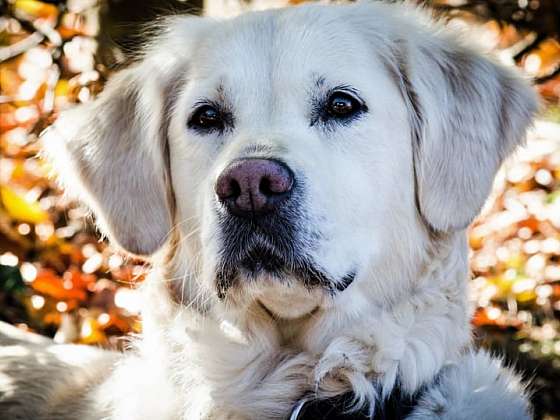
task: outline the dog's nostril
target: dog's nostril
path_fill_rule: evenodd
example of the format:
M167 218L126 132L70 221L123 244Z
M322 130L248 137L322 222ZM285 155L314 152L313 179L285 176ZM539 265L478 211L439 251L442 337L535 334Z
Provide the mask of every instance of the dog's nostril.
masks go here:
M234 179L231 179L229 186L229 195L225 198L236 198L240 196L241 194L241 188L238 181Z
M223 201L237 198L241 193L241 188L238 181L234 177L226 176L220 176L216 184L215 189L216 194L221 201Z
M275 193L270 188L271 186L270 179L267 177L265 177L261 179L259 187L259 191L263 194L267 196L272 195Z

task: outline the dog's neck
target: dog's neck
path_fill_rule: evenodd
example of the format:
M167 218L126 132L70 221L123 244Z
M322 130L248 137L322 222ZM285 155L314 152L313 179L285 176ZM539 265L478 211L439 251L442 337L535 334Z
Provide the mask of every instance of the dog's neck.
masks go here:
M466 283L468 274L466 241L462 233L442 241L419 267L414 278L403 279L401 293L385 300L384 306L367 302L368 290L363 290L364 302L354 302L353 311L319 310L308 316L292 321L274 319L265 309L256 304L250 308L251 316L242 320L217 317L214 311L203 312L194 302L177 301L177 288L170 287L175 279L183 278L180 273L165 270L178 265L170 260L155 269L145 288L148 306L144 314L144 340L139 344L146 357L164 357L152 352L150 342L165 341L172 360L183 359L184 373L174 372L175 385L192 395L193 383L198 383L197 389L204 389L209 397L201 398L193 410L201 413L213 406L213 412L251 413L257 418L285 416L300 397L311 392L321 397L343 394L351 390L363 401L375 401L379 393L389 395L398 381L404 392L412 393L435 376L445 363L454 361L470 342L469 312L467 308ZM350 287L362 287L358 283Z

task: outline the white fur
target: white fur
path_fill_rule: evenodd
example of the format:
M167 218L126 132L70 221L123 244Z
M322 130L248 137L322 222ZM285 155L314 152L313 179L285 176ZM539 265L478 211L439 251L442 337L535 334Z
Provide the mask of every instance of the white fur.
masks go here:
M45 138L58 169L71 168L62 180L92 206L106 235L130 252L152 255L155 271L145 284L144 329L142 338L96 392L100 419L249 419L286 418L299 400L310 393L319 398L354 390L356 407L368 405L371 410L399 384L406 393L429 387L412 418L483 418L498 407L527 418L528 406L515 378L485 354L472 352L466 296L468 273L465 227L481 208L499 164L522 140L536 106L534 93L517 75L475 52L410 7L376 3L346 6L308 6L251 14L220 22L205 19L173 18L162 35L149 46L142 61L115 77L94 103L65 114ZM283 159L305 183L296 238L316 265L335 280L354 269L358 276L345 291L332 295L321 289L307 290L294 277L281 284L266 276L230 289L224 302L217 298L215 276L222 244L215 210L214 184L221 171L235 158L255 155ZM368 113L353 123L328 130L309 123L311 97L338 85L352 85L368 105ZM235 128L223 134L198 135L185 126L194 103L204 97L227 102L235 115ZM430 386L437 374L441 381Z
M486 420L501 418L511 420L527 418L527 414L530 410L526 400L518 398L525 393L525 388L509 370L504 369L499 360L491 357L485 352L481 351L477 353L470 352L461 357L455 364L446 365L443 369L443 374L438 384L428 389L413 413L409 416L409 420L432 419L436 418L441 419L465 420L474 418Z

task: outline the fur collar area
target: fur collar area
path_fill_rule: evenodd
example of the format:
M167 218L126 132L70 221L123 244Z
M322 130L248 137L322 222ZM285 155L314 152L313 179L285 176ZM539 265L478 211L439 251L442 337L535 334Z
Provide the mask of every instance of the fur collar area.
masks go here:
M353 393L348 393L335 397L327 399L314 399L311 397L300 401L295 407L290 416L289 420L316 420L318 419L327 420L396 420L405 419L412 411L417 404L420 392L410 396L402 394L400 388L396 387L388 398L384 399L373 408L373 412L368 406L357 410L352 410L352 405L354 401L355 397Z
M446 365L430 383L423 386L411 395L405 394L397 385L387 398L382 399L372 407L351 411L355 398L352 392L332 398L319 400L311 397L305 398L297 403L288 420L427 420L431 419L452 420L461 420L474 419L491 420L501 418L511 420L526 420L532 418L526 390L513 371L503 366L500 360L493 358L483 351L469 351L455 363Z

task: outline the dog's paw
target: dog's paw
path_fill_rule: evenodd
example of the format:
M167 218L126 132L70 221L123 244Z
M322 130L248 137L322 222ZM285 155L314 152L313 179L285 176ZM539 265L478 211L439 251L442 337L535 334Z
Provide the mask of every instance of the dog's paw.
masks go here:
M319 397L330 397L343 394L349 391L353 392L355 396L355 402L356 409L366 404L373 405L377 395L372 379L375 375L372 366L372 360L373 348L365 343L349 337L339 337L331 342L321 356L313 372L315 391Z
M307 353L292 354L279 352L275 354L260 354L242 369L237 369L227 382L227 387L225 381L215 382L212 391L212 399L217 406L212 410L220 413L222 419L226 414L235 416L231 419L271 419L286 418L298 399L302 397L311 387L311 378L316 359ZM242 412L244 417L240 417Z

